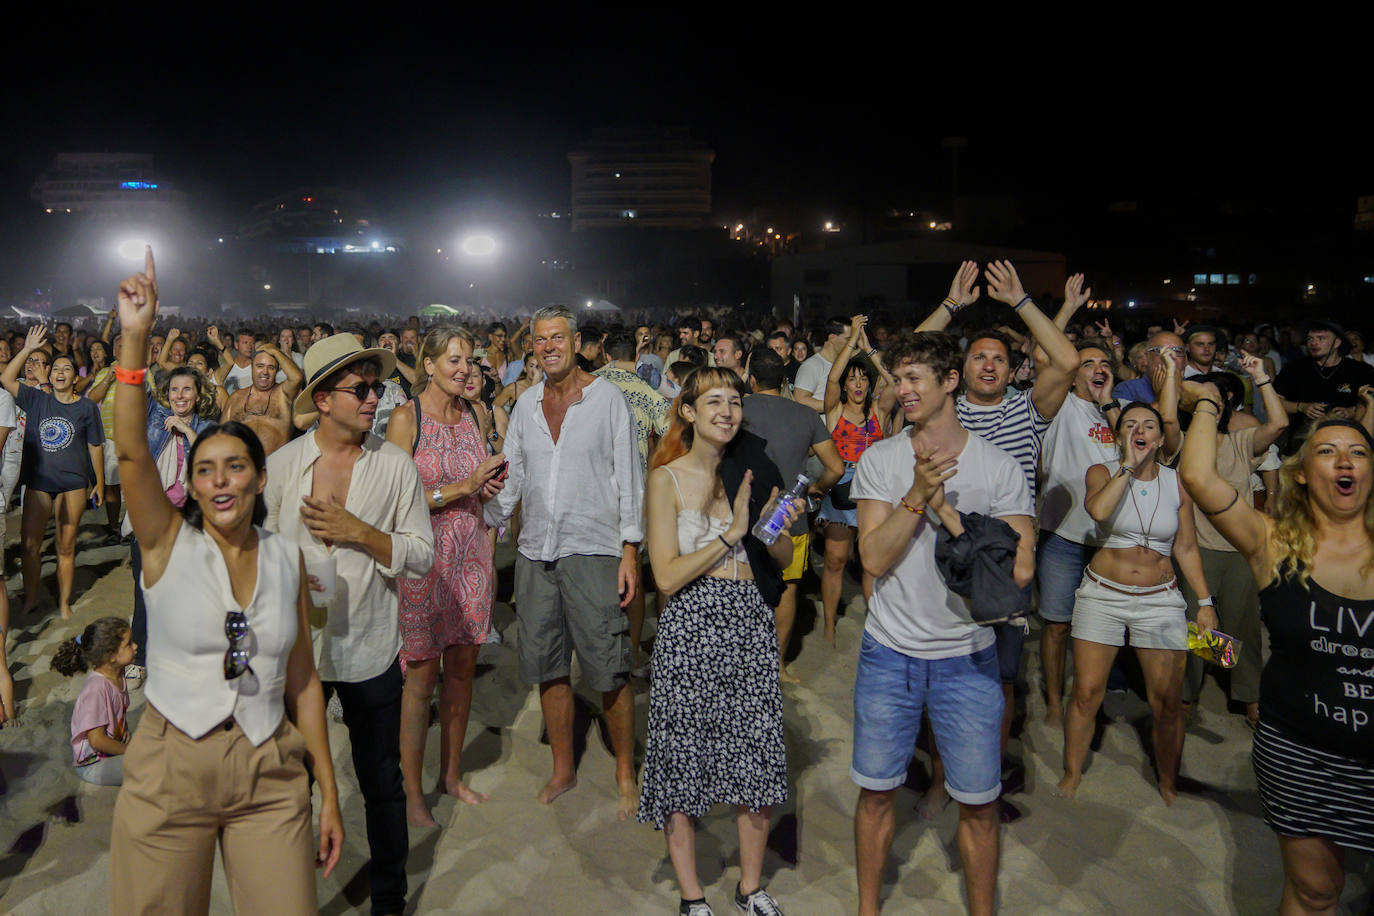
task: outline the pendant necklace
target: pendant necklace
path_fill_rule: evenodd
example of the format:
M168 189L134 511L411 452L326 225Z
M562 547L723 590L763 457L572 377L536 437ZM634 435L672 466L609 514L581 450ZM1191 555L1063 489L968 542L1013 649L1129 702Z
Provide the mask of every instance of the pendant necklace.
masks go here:
M1149 541L1154 519L1162 501L1162 488L1157 489L1155 503L1148 524L1144 519L1137 501L1134 486L1131 487L1130 494L1134 510L1143 532L1139 537L1139 546L1148 548ZM1148 495L1148 482L1143 482L1147 485L1140 490L1142 496ZM1154 482L1158 483L1158 474Z

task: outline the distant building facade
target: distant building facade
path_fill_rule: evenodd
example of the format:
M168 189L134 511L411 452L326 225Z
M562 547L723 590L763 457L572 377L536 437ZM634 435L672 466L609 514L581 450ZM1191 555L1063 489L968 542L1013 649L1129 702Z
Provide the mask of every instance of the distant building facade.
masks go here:
M173 189L159 172L152 155L133 153L60 153L35 181L30 196L49 214L81 214L95 216L155 218L166 215L184 203L184 194Z
M705 228L710 221L712 206L711 169L715 153L705 144L691 138L686 127L662 128L620 128L595 131L592 138L569 153L571 171L572 231L577 232L602 229L631 228L690 230Z

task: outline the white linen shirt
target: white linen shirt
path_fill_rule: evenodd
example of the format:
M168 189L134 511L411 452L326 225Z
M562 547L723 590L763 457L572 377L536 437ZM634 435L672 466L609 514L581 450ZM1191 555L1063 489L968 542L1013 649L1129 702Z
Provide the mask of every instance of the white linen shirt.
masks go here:
M391 537L391 566L382 566L360 546L336 544L328 548L306 528L299 510L304 496L312 492L313 465L320 455L315 432L306 433L268 456L268 476L264 494L268 512L265 527L282 534L305 549L331 553L337 562L336 597L327 611L322 631L313 631L320 680L358 683L383 674L398 657L401 645L396 577L423 577L434 564L434 537L429 512L415 462L404 450L369 433L353 466L345 510Z
M522 523L517 550L529 560L549 562L571 555L622 556L623 544L642 541L643 477L631 410L619 387L596 375L568 408L556 444L542 409L543 380L520 395L513 409L503 449L510 468L504 489L485 506L487 524L499 527L520 503Z

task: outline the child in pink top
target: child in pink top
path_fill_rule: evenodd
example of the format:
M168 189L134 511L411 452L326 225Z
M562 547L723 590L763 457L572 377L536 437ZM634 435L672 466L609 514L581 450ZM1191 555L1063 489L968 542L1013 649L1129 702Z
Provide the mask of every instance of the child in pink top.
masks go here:
M71 727L73 761L79 778L94 784L116 786L122 784L122 763L129 736L126 719L129 700L123 677L123 670L133 659L136 646L132 641L129 623L121 618L106 617L89 624L80 635L59 645L52 664L53 669L67 676L83 671L89 671L73 711Z

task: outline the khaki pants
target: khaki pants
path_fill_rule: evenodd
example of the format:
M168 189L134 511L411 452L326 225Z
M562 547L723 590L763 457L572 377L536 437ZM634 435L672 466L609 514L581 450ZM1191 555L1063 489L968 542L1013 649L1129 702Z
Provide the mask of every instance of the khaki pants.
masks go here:
M110 856L110 898L112 915L208 913L214 850L219 843L234 910L241 914L313 914L318 912L314 873L315 848L303 737L285 717L274 736L255 748L233 720L195 741L172 725L149 704L125 756L124 783L116 805Z

